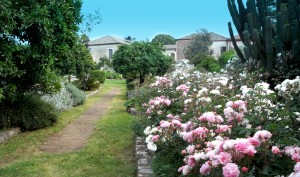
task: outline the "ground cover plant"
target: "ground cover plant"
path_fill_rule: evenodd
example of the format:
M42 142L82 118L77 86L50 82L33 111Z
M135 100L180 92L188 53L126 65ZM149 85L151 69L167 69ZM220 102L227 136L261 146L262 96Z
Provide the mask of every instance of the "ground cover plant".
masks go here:
M140 105L139 109L142 114L140 124L136 123L136 131L140 133L141 129L145 127L144 132L148 149L156 152L153 167L155 175L165 174L162 176L223 176L227 177L250 176L296 176L300 174L300 147L300 143L298 135L300 123L299 102L300 76L284 81L276 86L274 90L270 89L269 84L260 80L261 75L260 71L249 73L245 70L247 64L242 64L236 59L232 59L224 70L219 73L181 72L171 73L166 77L158 77L154 83L135 91L134 102L136 106Z

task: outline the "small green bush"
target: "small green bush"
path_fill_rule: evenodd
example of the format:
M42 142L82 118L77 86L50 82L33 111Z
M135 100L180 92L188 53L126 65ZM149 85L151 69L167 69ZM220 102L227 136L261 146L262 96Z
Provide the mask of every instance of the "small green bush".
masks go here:
M1 112L0 117L0 128L20 127L22 131L27 131L36 130L42 128L48 127L52 125L57 121L58 115L58 111L50 104L42 100L39 95L31 94L26 94L18 97L16 102L12 103L1 104L0 109Z
M218 72L222 69L221 68L217 60L215 60L215 58L211 56L208 56L204 58L201 62L201 63L198 64L195 69L200 71L204 71L205 70L209 72Z
M105 81L106 77L106 73L103 71L97 70L93 70L91 71L90 72L90 77L92 78L96 78L102 85Z
M204 53L201 52L199 53L191 59L190 60L190 64L194 64L194 66L198 65L200 63L207 57Z
M90 90L89 91L98 89L100 87L100 83L98 79L96 78L89 78L86 85L86 90Z
M74 101L73 106L77 106L83 104L86 100L86 96L85 92L79 89L75 86L74 85L69 83L70 84L66 84L66 86L65 86L67 90L71 95L71 96Z
M122 75L115 72L111 72L107 71L106 74L106 79L122 79Z
M232 59L232 58L236 56L235 52L234 50L230 50L225 52L218 58L219 63L221 67L222 68L223 68L227 65L228 61Z

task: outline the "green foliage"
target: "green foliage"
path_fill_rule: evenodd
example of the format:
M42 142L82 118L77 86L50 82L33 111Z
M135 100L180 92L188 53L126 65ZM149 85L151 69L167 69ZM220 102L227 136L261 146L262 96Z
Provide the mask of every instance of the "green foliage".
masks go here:
M69 83L65 85L66 88L69 93L71 93L71 96L74 101L73 106L75 106L82 105L86 100L86 96L85 92L79 89L75 86L72 84Z
M111 60L105 57L103 57L99 59L99 63L97 64L97 68L103 70L111 70L113 66L112 67L112 63Z
M200 53L202 53L206 55L210 55L213 53L211 52L209 47L212 45L211 35L206 29L202 29L198 31L197 32L193 37L191 41L187 47L184 52L185 56L187 59L191 59L195 56Z
M172 62L172 58L166 56L161 52L163 51L162 46L156 43L144 42L135 42L130 45L121 45L116 52L113 57L113 62L112 62L114 70L119 73L123 75L124 78L128 79L132 79L139 78L141 86L143 84L146 76L149 75L155 76L158 75L160 76L166 73Z
M47 93L49 94L57 92L62 88L61 83L62 81L60 77L55 74L55 72L51 71L48 69L49 70L45 70L45 73L41 73L42 77L41 76L40 84L39 84L33 87L36 87L36 90L39 90L43 92L43 93Z
M59 60L55 62L55 64L54 69L61 75L75 75L78 77L83 73L88 73L93 69L96 67L96 63L94 62L92 57L88 49L83 42L88 39L83 35L80 38L78 37L76 42L72 48L68 51L65 54L66 59L64 60Z
M87 81L86 88L86 90L92 91L90 90L96 90L100 87L100 83L98 79L96 78L91 78L93 77L89 78Z
M211 56L208 56L204 58L196 67L196 69L201 71L202 70L210 72L219 72L221 70L220 66L218 62L215 58Z
M225 52L218 58L219 63L221 67L222 68L223 68L227 65L228 61L232 59L232 58L236 56L235 52L234 50L230 50Z
M205 59L206 55L203 53L201 52L199 53L193 57L193 58L189 60L190 62L190 64L194 64L194 66L199 65L197 64L201 63L202 60Z
M96 78L102 85L105 81L106 77L106 73L103 71L97 70L93 70L91 71L90 72L90 77L92 78Z
M162 45L172 45L176 44L176 42L175 38L170 35L166 34L159 34L157 35L153 38L151 42L156 43L160 43Z
M46 1L30 0L18 1L8 0L0 5L0 55L0 81L1 79L0 87L6 100L14 101L18 93L23 93L27 91L35 89L35 85L40 84L46 70L50 68L56 60L66 59L65 55L72 47L76 39L76 32L81 19L80 11L82 0L66 1L58 1L60 0Z
M13 104L8 103L0 105L0 112L1 110L0 119L0 128L5 128L15 126L20 127L24 131L36 130L41 128L48 127L54 124L58 117L58 113L56 109L50 104L42 100L40 96L32 94L25 94L25 95L18 97L16 102Z
M104 73L106 73L106 79L122 79L122 75L115 72L112 72L108 71Z
M241 59L244 62L252 60L261 63L267 72L268 77L264 78L271 84L276 80L282 80L285 78L293 78L300 74L300 52L299 47L300 35L299 21L300 1L296 0L282 1L284 0L249 0L246 5L240 0L237 1L238 7L237 6L235 0L227 0L229 10L238 33L245 46L243 54L236 44L236 40L234 38L233 31L230 23L228 24L231 38L235 49L238 55Z

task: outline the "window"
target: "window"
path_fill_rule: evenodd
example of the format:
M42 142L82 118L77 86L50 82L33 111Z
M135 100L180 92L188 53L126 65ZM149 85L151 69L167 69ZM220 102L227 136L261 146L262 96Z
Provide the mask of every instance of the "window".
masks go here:
M113 55L113 49L108 49L108 58L111 59Z
M221 48L221 53L222 55L225 51L226 53L226 48L227 47L223 46Z
M171 56L174 60L175 58L175 54L173 53L171 53Z

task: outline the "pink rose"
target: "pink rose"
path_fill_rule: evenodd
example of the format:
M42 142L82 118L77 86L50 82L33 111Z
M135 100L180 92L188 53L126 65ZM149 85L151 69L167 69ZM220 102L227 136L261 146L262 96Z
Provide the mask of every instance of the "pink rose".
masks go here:
M272 146L272 153L275 154L279 154L280 153L280 149L276 146Z
M234 163L228 163L222 168L223 172L223 176L226 177L237 177L239 176L240 172L237 165Z
M159 140L159 135L156 135L152 137L152 142L155 142Z
M194 157L193 156L189 156L188 159L188 165L189 167L193 167L196 166L196 162L197 163Z
M257 139L253 138L248 138L249 143L253 145L254 146L259 146L260 144L260 143Z
M169 114L168 113L167 118L172 119L175 117L171 114Z
M294 165L294 170L296 173L300 172L300 162L297 162L295 166Z
M165 101L164 99L164 104L168 106L171 104L171 101L167 99Z
M219 154L219 158L218 159L220 163L224 165L230 162L231 162L232 158L231 154L227 152L222 152Z
M195 149L195 146L194 145L190 145L186 148L187 152L187 153L191 154L194 153Z
M242 172L248 172L248 168L246 167L242 167Z
M165 121L161 121L160 124L161 127L164 128L169 128L171 124L169 122Z
M200 169L200 173L203 175L208 175L211 169L209 163L207 162L203 164Z

